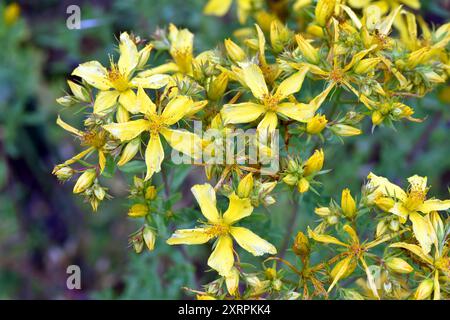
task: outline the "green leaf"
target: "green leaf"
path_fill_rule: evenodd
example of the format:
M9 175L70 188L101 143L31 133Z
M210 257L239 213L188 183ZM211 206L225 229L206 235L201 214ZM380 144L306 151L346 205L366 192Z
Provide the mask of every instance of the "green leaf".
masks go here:
M125 173L137 174L138 173L144 173L146 170L146 166L144 161L136 160L132 160L134 161L131 161L122 166L118 167L120 171L124 172Z

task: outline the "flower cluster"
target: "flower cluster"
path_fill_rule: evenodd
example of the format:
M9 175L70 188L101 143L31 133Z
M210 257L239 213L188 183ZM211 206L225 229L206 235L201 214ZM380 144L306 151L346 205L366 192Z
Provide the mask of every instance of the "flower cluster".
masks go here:
M421 280L415 298L440 297L448 288L449 266L447 239L449 226L436 211L449 209L450 201L426 200L426 178L415 176L409 179L411 185L407 192L381 177L371 174L358 204L347 189L343 190L340 205L333 200L328 207L316 208L321 223L306 235L299 231L292 249L302 262L300 269L281 257L271 257L263 263L263 272L246 273L234 242L254 256L277 255L276 246L239 224L260 207L268 207L276 201L275 189L293 194L296 202L309 191L319 193L320 176L330 171L323 169L327 145L335 140L362 134L361 123L368 117L374 126L391 125L400 120L419 121L405 99L424 96L450 75L448 43L450 39L450 23L433 30L419 17L391 1L387 2L320 0L315 5L308 1L295 1L293 11L299 19L296 31L284 23L284 8L274 7L271 12L264 11L263 1L237 1L239 20L244 24L252 15L258 23L253 26L235 31L235 40L227 39L216 48L198 53L194 51L194 36L189 30L170 25L168 30L157 30L150 42L127 32L120 33L117 59L110 55L108 67L96 61L83 62L73 72L68 84L71 92L57 100L63 107L82 109L86 114L83 131L71 126L58 117L57 124L78 138L84 150L53 169L54 174L64 182L79 173L73 192L84 196L95 212L102 201L111 197L101 183L102 178L111 178L118 169L125 173L135 172L130 190L130 217L144 219L144 224L130 238L130 243L138 253L146 246L153 251L164 229L174 224L172 188L180 188L170 183L168 176L180 159L193 170L199 167L204 169L206 183L200 179L190 188L204 218L196 228L192 220L188 229L178 229L165 241L170 245L215 243L206 265L218 272L219 278L197 293L199 298L307 298L328 295L330 291L361 268L369 282L360 282L365 293L344 289L339 292L350 298L369 297L405 298L410 293L410 282ZM326 262L311 265L314 242L332 244L341 248L340 253ZM360 233L359 216L374 213L378 224L374 236ZM227 12L232 2L211 0L205 6L205 13L221 16ZM152 65L151 51L166 52L168 60L164 64ZM397 277L416 270L414 280ZM287 278L290 271L300 278L292 284ZM381 257L376 248L391 244ZM398 255L412 252L409 263ZM216 199L217 195L226 199L227 209ZM412 9L417 7L416 1L405 1ZM344 238L340 240L330 234L333 230ZM271 171L264 166L268 161L272 164ZM238 287L243 279L246 288ZM269 261L274 261L271 267L264 265ZM276 268L285 264L288 270Z

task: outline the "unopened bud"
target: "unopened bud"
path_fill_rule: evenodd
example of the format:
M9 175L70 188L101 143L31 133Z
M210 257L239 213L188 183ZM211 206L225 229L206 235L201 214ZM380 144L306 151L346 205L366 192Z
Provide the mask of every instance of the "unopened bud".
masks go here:
M299 193L304 193L308 191L310 186L310 184L308 180L304 178L301 178L297 185L297 189Z
M297 255L303 257L309 255L310 251L310 246L308 238L304 233L300 232L298 232L294 241L294 243L292 247L293 252Z
M405 274L409 273L413 271L413 267L404 260L400 258L394 257L386 260L386 266L392 271L398 273Z
M152 200L156 199L157 193L156 187L152 185L146 188L145 197L145 199L150 200Z
M125 148L123 150L120 158L117 164L118 166L122 166L124 165L134 158L134 157L138 152L141 144L140 137L137 137L126 144Z
M424 300L428 298L429 298L433 291L434 284L432 279L426 279L421 282L416 291L414 294L414 299L417 300Z
M143 217L147 215L149 213L149 209L147 205L143 204L134 204L130 209L128 212L128 216L135 218Z
M350 219L354 217L357 211L356 205L355 201L352 196L349 189L345 188L342 192L341 202L341 206L343 213L346 217Z
M88 169L79 177L73 189L73 193L77 194L83 192L92 185L94 181L97 176L96 170L94 169Z
M153 229L146 225L143 230L142 235L143 235L143 239L149 251L155 250L154 249L156 237L155 233Z
M240 62L244 60L246 58L246 54L245 53L236 43L229 39L226 39L224 42L227 53L230 58L236 62Z
M241 198L248 198L253 188L254 182L252 173L249 173L239 182L237 191L237 195Z

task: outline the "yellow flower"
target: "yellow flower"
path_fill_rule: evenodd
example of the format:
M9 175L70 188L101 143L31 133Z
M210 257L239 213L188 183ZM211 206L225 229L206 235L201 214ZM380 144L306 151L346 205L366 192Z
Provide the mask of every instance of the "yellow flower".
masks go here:
M233 244L233 238L242 248L256 256L264 255L265 253L276 254L276 248L271 244L258 236L246 228L233 226L235 223L251 214L253 210L249 199L241 199L233 193L229 198L229 204L228 208L223 215L218 212L216 205L216 195L212 186L208 184L196 185L191 189L200 207L202 213L207 220L200 228L177 230L167 241L168 245L187 244L202 244L207 242L212 239L217 238L215 245L214 250L208 260L208 265L217 271L222 276L229 276L234 265Z
M258 130L272 132L277 128L279 115L302 122L305 122L313 117L316 111L324 101L330 90L325 91L308 104L288 102L282 102L300 90L308 69L307 67L302 69L281 82L274 93L270 93L269 91L261 69L254 63L242 69L243 80L250 89L257 102L247 102L236 104L225 104L221 112L225 124L230 124L248 123L254 121L263 116L262 120L258 124Z
M100 168L100 172L103 172L106 164L105 147L107 140L107 132L101 129L95 129L88 131L84 132L80 130L73 127L64 121L58 116L56 123L62 128L78 137L81 141L81 144L88 147L62 164L56 166L53 172L56 173L58 169L72 164L86 157L87 157L95 151L97 151L98 155L98 163Z
M132 77L138 66L143 63L141 56L147 56L148 47L138 51L135 44L128 34L125 32L120 35L120 42L119 47L120 53L120 57L116 65L111 58L109 70L104 67L97 61L90 61L79 65L72 73L72 74L80 77L92 86L99 90L94 103L94 113L101 115L105 114L112 107L118 102L131 113L137 113L136 102L136 95L132 89L140 86L144 88L153 89L158 89L166 85L169 80L169 76L160 74L156 74L146 77Z
M148 77L164 73L172 73L193 76L193 63L201 63L203 58L211 51L207 51L194 58L193 54L194 36L188 29L178 29L174 24L170 24L168 37L170 44L169 52L173 60L173 61L166 63L154 68L149 69L139 73L139 77Z
M147 95L143 89L139 87L137 95L137 111L143 114L145 118L126 122L104 125L103 128L109 132L115 137L124 142L132 140L139 136L142 132L147 131L151 134L145 153L145 160L147 168L146 180L150 179L155 172L160 172L161 168L161 164L164 158L164 152L160 138L161 134L172 148L185 154L193 158L198 158L202 147L202 140L196 135L186 131L172 129L169 127L182 119L191 108L194 103L191 98L184 96L177 96L168 102L161 114L158 113L156 106Z
M355 270L357 261L359 260L366 273L369 286L375 297L379 298L378 291L375 282L375 280L366 262L364 257L368 250L390 239L388 238L378 238L370 242L361 244L358 236L355 230L349 225L344 225L343 229L349 237L349 241L344 242L332 236L323 234L319 234L308 228L308 236L318 242L321 242L327 244L334 244L346 248L345 257L336 264L331 273L333 281L328 290L329 293L339 280L350 275Z
M429 189L427 186L427 178L415 175L407 179L410 185L406 192L398 186L390 182L386 178L377 176L371 172L368 176L369 181L368 186L373 189L373 193L379 196L389 197L395 200L395 204L390 208L389 212L397 215L403 224L409 218L412 223L414 235L420 244L424 253L428 255L435 237L432 234L432 227L429 221L418 213L428 214L433 211L440 211L450 209L450 200L431 199L427 200L427 194Z
M308 176L316 173L322 169L324 161L324 154L322 149L318 150L315 150L314 154L305 162L304 167L303 176Z

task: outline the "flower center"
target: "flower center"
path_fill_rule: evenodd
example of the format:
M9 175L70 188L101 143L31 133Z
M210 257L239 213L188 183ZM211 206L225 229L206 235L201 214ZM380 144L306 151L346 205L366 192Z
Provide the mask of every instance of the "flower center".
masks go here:
M267 110L268 111L276 111L278 105L279 99L275 96L268 94L263 97L263 103Z
M331 80L336 83L341 83L344 77L344 71L339 68L335 68L330 72L329 76L330 80Z
M106 141L106 133L103 129L99 131L94 131L86 132L82 137L82 144L94 147L98 149L102 148L105 145Z
M111 84L117 91L121 92L125 91L129 89L129 82L126 76L120 72L117 65L112 62L111 61L111 66L109 71L108 72L108 79L111 83Z
M211 225L208 231L208 233L214 236L215 237L217 237L225 235L229 233L229 225L223 224L224 223L221 223L217 224Z
M149 123L149 129L150 133L159 133L162 128L166 127L166 125L164 119L161 115L153 114L155 115L151 115L148 117Z
M426 198L426 190L409 190L408 195L404 205L408 210L413 211L417 210L419 206L423 204L423 203Z

